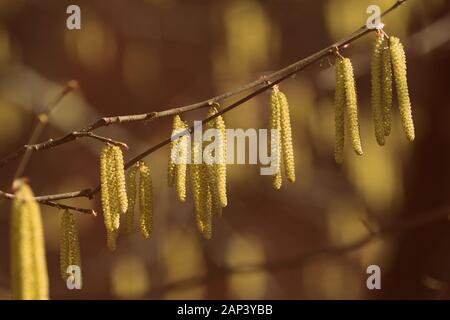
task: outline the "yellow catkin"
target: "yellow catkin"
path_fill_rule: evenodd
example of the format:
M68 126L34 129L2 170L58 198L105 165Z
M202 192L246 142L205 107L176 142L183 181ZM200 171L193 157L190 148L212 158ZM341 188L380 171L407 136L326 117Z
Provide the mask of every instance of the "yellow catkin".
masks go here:
M335 161L340 164L343 162L344 155L345 133L345 109L346 105L345 98L345 89L343 69L343 63L342 59L338 57L335 62L336 85L335 94Z
M277 190L281 188L282 183L281 168L281 161L282 163L281 154L281 118L280 105L278 95L279 90L277 86L274 86L271 91L270 104L270 124L269 128L271 132L271 155L275 154L276 168L276 172L273 178L272 182L273 188Z
M213 170L212 166L202 162L200 169L200 217L203 224L203 235L205 239L211 239L212 235L212 213L214 186L213 188L208 170Z
M178 200L185 203L186 197L186 175L187 165L189 153L189 135L184 135L179 138L178 147L178 154L179 160L176 166L176 188ZM178 131L183 132L188 129L188 125L182 121L180 121Z
M372 50L371 63L371 104L372 110L375 135L377 142L382 147L385 143L385 134L383 114L383 102L382 98L383 86L382 82L383 68L382 58L383 44L383 35L377 33L375 43Z
M81 260L79 240L77 227L75 217L70 211L66 210L63 214L61 220L61 228L60 251L60 269L62 278L65 282L70 274L66 272L70 265L74 265L81 268Z
M398 38L391 36L389 40L393 72L396 85L397 96L403 127L408 140L413 141L415 138L415 133L412 115L411 104L409 94L407 79L407 74L406 57L403 46Z
M126 184L123 155L121 148L117 146L113 146L112 148L115 170L115 179L117 196L119 200L119 202L121 213L126 213L128 205L128 199L126 191Z
M383 119L384 135L389 136L391 132L391 122L392 114L391 113L393 97L392 88L392 72L391 57L389 47L384 46L382 53L382 63L383 67L382 74L382 95L383 115Z
M118 176L116 172L117 168L115 157L115 153L113 147L111 146L108 153L108 177L107 175L109 190L110 205L111 219L111 231L115 231L119 229L120 225L120 217L121 213L120 202L119 189L119 185L117 181Z
M175 152L177 148L175 147L178 145L179 139L172 139L171 143L170 144L170 153L168 165L168 186L171 187L175 187L176 171L176 165L174 160L176 156ZM173 119L172 124L172 133L171 137L175 137L178 132L179 123L183 122L182 121L179 115L175 115Z
M41 216L39 206L35 200L31 188L22 181L18 180L14 183L15 195L12 205L11 230L11 273L12 293L13 299L30 300L41 300L48 299L48 277L45 253L45 246Z
M117 231L119 227L120 217L118 206L118 201L115 190L116 187L115 182L115 168L113 158L112 146L108 145L105 145L102 150L100 156L100 167L101 189L101 199L103 212L104 222L107 234L107 245L111 250L115 250L118 233Z
M110 170L109 165L110 165L109 161L110 155L110 145L105 145L102 150L100 156L100 169L101 191L101 198L103 214L105 226L107 230L112 230L111 209L110 189L113 187L109 185L109 178Z
M214 171L217 193L214 197L218 200L220 207L225 208L227 205L228 200L227 197L227 180L226 161L227 153L226 126L224 120L222 116L218 116L212 120L208 124L208 128L213 128L217 130L216 138L218 139L216 146L215 162L213 166L214 167ZM209 111L207 116L209 117L217 113L218 111L216 107L212 106ZM221 210L215 210L220 214Z
M202 219L201 211L201 205L202 201L201 196L202 196L201 191L201 184L200 171L202 164L196 163L195 159L199 157L199 156L202 151L199 142L193 142L191 148L191 163L189 167L190 169L190 174L192 187L192 191L194 206L195 218L197 227L199 231L203 234L204 230L204 223Z
M278 96L280 108L281 134L281 135L283 162L285 170L286 176L289 182L295 182L296 177L295 174L295 162L293 145L291 124L289 106L287 98L283 92L279 91Z
M153 222L153 190L151 176L150 168L142 161L139 165L139 200L140 214L139 219L140 229L142 234L146 239L150 236L152 232Z
M357 96L356 92L354 76L352 62L347 58L343 58L343 71L345 92L346 102L346 110L348 129L350 133L351 141L354 151L359 155L363 154L360 135L358 115Z
M126 220L126 232L131 233L134 227L134 214L136 199L137 182L136 178L138 167L134 164L128 171L126 175L126 183L128 200L128 204L127 211L125 216Z

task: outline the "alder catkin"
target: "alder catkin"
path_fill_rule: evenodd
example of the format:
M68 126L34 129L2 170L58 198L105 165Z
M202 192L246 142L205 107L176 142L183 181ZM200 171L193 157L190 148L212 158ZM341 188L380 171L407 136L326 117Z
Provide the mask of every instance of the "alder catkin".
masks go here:
M391 57L389 47L384 46L382 53L382 88L382 95L383 115L383 119L384 135L389 136L391 132L391 122L392 114L391 113L393 97L392 88L392 72Z
M192 191L194 206L195 218L197 227L199 231L203 234L204 230L204 224L202 214L201 215L202 210L201 205L202 201L201 196L202 196L201 191L201 180L200 175L201 175L200 171L202 164L196 163L195 159L197 159L202 151L200 142L194 141L191 147L191 163L189 167L190 169L191 182L192 186Z
M136 177L138 170L138 165L133 165L128 171L126 177L126 182L128 201L128 206L127 211L125 216L126 220L126 232L131 233L134 227L134 214L136 199L137 182Z
M17 190L12 205L11 228L11 273L12 295L14 299L29 300L43 300L48 299L48 277L45 253L45 244L40 210L31 189L26 183L21 180L16 180L12 189Z
M184 135L179 138L178 147L179 151L178 156L179 157L178 162L176 165L176 189L178 198L180 202L185 202L186 198L186 175L187 165L189 153L189 135ZM188 125L185 122L181 121L179 125L179 131L182 132L188 129Z
M336 86L335 93L335 161L340 164L343 162L344 155L345 133L345 109L346 105L345 98L345 90L343 68L343 62L341 58L337 57L335 61Z
M397 96L401 117L404 130L408 140L413 141L415 137L415 133L412 115L411 104L409 94L407 78L407 72L406 57L403 46L398 38L391 36L389 40L390 44L390 49L393 73L396 85Z
M274 86L271 91L270 104L270 124L269 128L271 132L271 155L275 154L276 172L273 178L272 182L273 188L277 190L281 188L282 183L281 168L281 118L280 105L278 95L279 90L277 86Z
M119 201L121 213L126 213L128 205L128 200L126 190L126 184L123 155L121 148L117 146L113 146L112 149L113 156L115 169L115 180L117 190L116 190Z
M208 127L216 129L216 137L217 139L215 152L217 153L214 156L215 160L213 165L214 169L214 178L216 182L216 187L217 191L215 197L218 201L221 208L227 207L227 182L226 159L227 146L226 135L226 126L223 117L220 115L215 118L208 123ZM218 111L216 107L212 106L209 111L207 117L215 115ZM221 213L221 210L216 211Z
M214 190L211 186L211 182L210 177L208 172L209 170L213 171L212 166L202 162L200 169L200 202L201 200L200 206L201 210L200 215L203 225L203 235L205 239L209 240L212 236L212 199Z
M377 33L375 42L372 50L371 61L371 104L372 110L375 135L377 142L382 147L385 143L385 133L383 111L383 101L382 97L383 89L382 79L383 71L382 55L384 38L382 34Z
M108 183L110 204L111 220L111 231L115 231L119 229L120 225L120 217L121 213L119 191L119 185L117 179L118 177L116 173L117 169L114 151L113 147L111 146L108 153Z
M70 265L74 265L81 268L81 260L79 240L77 227L75 218L71 212L66 209L63 214L61 219L60 260L60 269L62 278L65 282L70 274L66 272ZM80 279L80 283L82 283L82 279Z
M362 155L363 153L361 142L359 127L357 97L352 62L347 58L343 58L343 69L344 81L346 104L347 124L348 124L352 145L354 150L358 155Z
M150 236L152 232L153 214L153 190L151 176L150 168L142 161L139 165L139 200L140 214L139 218L140 228L142 234L146 239Z
M106 145L101 149L100 160L100 169L101 191L101 198L103 215L104 219L104 223L107 230L112 230L111 203L110 194L112 190L112 186L109 185L110 165L109 161L110 157L110 145Z
M289 182L295 182L295 162L293 145L291 124L289 106L288 101L284 93L278 90L279 107L280 112L281 132L282 151L283 159L283 163L285 168L286 176Z

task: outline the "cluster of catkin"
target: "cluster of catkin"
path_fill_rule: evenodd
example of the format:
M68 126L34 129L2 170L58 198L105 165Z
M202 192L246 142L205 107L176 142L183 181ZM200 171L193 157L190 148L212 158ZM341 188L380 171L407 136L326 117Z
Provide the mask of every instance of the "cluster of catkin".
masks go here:
M391 129L391 112L393 97L393 80L395 80L398 102L403 126L408 140L413 141L415 136L407 81L406 60L404 49L398 38L390 37L387 45L383 33L379 31L372 51L371 64L371 101L376 140L379 145L384 145L386 137L390 135ZM349 132L353 149L359 155L363 154L359 127L357 99L353 69L350 59L338 55L335 62L336 80L335 103L335 134L336 138L335 149L335 161L342 164L344 156L344 145L346 128Z
M150 168L143 162L138 163L130 169L127 175L125 175L124 165L122 152L120 148L116 146L112 146L108 144L102 149L100 157L101 196L104 220L107 233L107 245L111 250L115 250L117 238L119 234L121 216L125 215L126 225L126 231L131 232L134 221L134 210L137 194L139 195L139 205L140 211L139 222L141 231L145 238L150 236L152 228L153 197L152 184L150 173ZM139 188L137 188L137 183L136 176L139 171Z
M81 260L79 240L76 220L72 212L65 210L63 214L61 219L60 254L60 270L62 279L66 281L69 276L68 268L72 265L77 266L81 269ZM82 279L80 279L80 283L82 283Z
M11 275L12 293L13 299L28 300L41 300L48 299L48 277L46 261L44 237L40 209L35 199L31 189L23 180L15 180L13 188L15 191L15 197L12 204L11 229Z
M195 215L197 227L205 239L210 239L212 235L212 215L221 215L222 209L227 206L226 173L226 127L223 118L219 115L209 121L206 125L206 130L215 129L215 139L213 143L214 148L205 148L202 142L195 140L191 143L188 133L188 127L186 123L182 121L178 114L173 119L172 139L170 151L170 156L168 168L168 183L170 187L175 187L180 201L184 202L186 198L187 180L187 170L189 169L191 181ZM208 118L213 116L218 112L216 104L210 107L207 116Z
M387 42L383 33L378 31L372 52L371 63L371 82L372 86L371 101L376 140L380 146L385 145L385 137L389 136L391 129L391 112L393 97L392 88L394 79L396 85L397 97L403 127L408 140L413 141L415 136L413 120L407 80L407 75L406 56L402 45L397 37L390 37Z
M275 154L276 168L276 173L273 177L272 185L276 190L280 189L282 184L282 178L281 169L284 165L285 174L289 182L295 182L295 163L291 127L290 114L288 101L284 93L280 91L278 86L274 85L271 91L270 104L270 126L269 128L271 132L271 155Z

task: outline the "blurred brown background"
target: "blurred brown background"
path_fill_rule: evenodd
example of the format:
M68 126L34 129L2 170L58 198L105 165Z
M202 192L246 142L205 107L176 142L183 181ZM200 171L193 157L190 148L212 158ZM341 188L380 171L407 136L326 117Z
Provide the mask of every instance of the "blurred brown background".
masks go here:
M333 158L334 133L333 108L334 73L327 58L280 85L290 100L295 143L298 181L294 184L284 184L280 192L272 191L270 178L259 176L259 166L229 166L229 204L222 218L214 220L213 240L204 241L196 230L191 200L180 205L166 183L168 149L164 148L145 160L152 166L155 191L155 232L148 241L138 234L120 237L117 251L111 254L106 247L102 217L78 216L83 263L83 290L68 291L59 274L59 211L42 206L46 237L51 299L166 298L229 298L274 299L449 298L447 288L450 281L450 227L448 219L440 219L404 233L391 233L351 252L328 252L310 257L310 253L332 246L349 244L394 221L408 221L413 216L430 214L449 205L450 153L449 57L450 3L444 0L410 0L384 20L386 32L400 37L405 44L408 57L410 88L416 127L416 142L408 143L402 132L398 112L394 112L394 129L385 147L379 148L375 142L369 102L370 78L370 52L374 35L368 35L341 52L352 59L357 77L361 125L365 155L357 158L349 149L343 166L335 165ZM38 0L0 0L0 157L26 143L35 122L35 117L70 78L79 80L81 89L64 99L40 140L48 139L81 128L102 116L143 113L196 102L230 90L309 55L352 32L367 20L366 9L370 3L388 8L394 1L338 0L304 1L296 0L265 1L97 0L84 1ZM37 195L72 191L96 185L99 179L98 164L99 142L80 140L55 149L34 154L26 172ZM129 159L169 135L171 119L162 119L149 124L139 123L102 128L98 133L129 143L130 149L124 156ZM267 126L268 95L263 94L224 116L229 128L263 128ZM0 198L0 298L9 299L9 202ZM369 291L366 287L366 267L372 264L380 265L382 272L382 290ZM66 9L71 3L81 6L82 30L70 31L66 28ZM0 169L0 189L7 191L17 165L17 160ZM98 196L95 200L71 200L64 203L100 209ZM259 263L260 268L247 273L235 273L226 268ZM189 121L204 117L204 110L185 115ZM278 262L294 257L296 261L286 266Z

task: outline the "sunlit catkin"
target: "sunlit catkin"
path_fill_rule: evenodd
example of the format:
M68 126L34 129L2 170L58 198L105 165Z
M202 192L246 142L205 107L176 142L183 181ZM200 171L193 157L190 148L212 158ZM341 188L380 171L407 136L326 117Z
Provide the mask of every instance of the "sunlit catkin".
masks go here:
M172 129L172 140L170 146L170 156L168 166L168 183L169 187L175 186L178 198L181 202L185 202L186 198L186 174L189 151L189 135L186 134L179 136L188 129L188 125L183 121L181 119L179 115L176 115L173 120Z
M121 213L126 213L128 205L128 200L126 192L126 184L123 155L121 148L117 146L112 147L113 158L115 169L115 178L117 197L118 197Z
M289 106L288 101L284 93L278 90L278 96L280 108L281 135L283 163L285 170L286 176L289 182L295 182L295 162L293 145L291 124Z
M101 198L102 206L104 221L105 226L107 230L112 230L111 203L110 194L112 190L112 186L109 185L110 167L110 154L111 148L109 145L105 145L101 150L100 159L100 169L101 191Z
M127 233L131 233L134 227L134 214L136 199L137 182L136 177L138 171L138 167L134 164L128 171L126 175L126 182L128 201L128 206L125 218L126 218L126 226L125 230Z
M343 58L343 68L344 82L346 102L346 109L348 128L350 134L352 145L354 150L358 155L362 155L363 153L361 142L359 127L357 99L353 69L352 63L349 58Z
M142 234L146 239L150 236L152 232L153 214L153 190L151 176L150 168L142 161L139 165L139 202L140 214L139 219L140 229Z
M413 141L415 137L415 134L410 100L407 79L407 74L406 57L403 46L398 38L391 36L389 40L393 72L396 85L397 96L403 127L408 140Z
M45 245L40 210L30 187L20 180L16 180L13 187L16 192L12 205L11 228L11 273L12 295L14 299L29 300L41 300L48 299L48 277L45 253Z
M69 275L68 271L68 267L72 265L76 266L81 268L81 260L79 240L77 227L75 217L70 211L66 210L63 214L61 220L60 253L60 269L61 275L63 280L66 281Z
M346 105L345 98L345 90L343 68L343 63L342 58L338 57L335 62L336 83L335 96L335 161L340 164L343 162L344 154L345 132L345 109Z
M383 112L383 101L382 97L383 89L382 79L383 71L382 55L384 38L382 34L377 33L375 43L372 50L371 63L371 103L375 135L378 144L382 147L385 143L385 134Z
M273 177L272 184L275 189L280 189L282 184L281 167L281 118L280 103L278 98L278 94L279 90L277 86L274 86L271 91L270 104L270 124L269 128L271 132L271 155L275 155L274 159L275 159L276 172Z
M202 151L201 145L198 141L193 141L191 148L191 163L189 167L190 169L190 174L192 187L192 191L194 206L195 218L197 227L199 231L203 234L204 230L204 224L202 214L201 215L202 210L201 206L202 200L201 187L201 172L200 172L202 164L196 163L195 159L197 159Z
M203 224L203 235L205 239L209 240L212 236L212 227L213 195L215 191L211 180L208 171L213 170L212 166L202 162L200 169L200 197L201 201L200 206L200 214L201 220Z
M382 74L382 94L383 116L383 122L384 132L385 136L389 136L391 132L392 113L391 113L393 97L392 88L392 70L391 57L389 48L385 46L382 52L382 63L383 67Z
M227 182L226 159L227 155L226 126L223 117L220 115L215 118L208 123L208 127L216 129L216 139L217 139L215 152L214 157L215 161L213 165L214 171L214 178L217 186L216 187L217 191L215 197L221 207L223 208L227 206ZM207 116L209 117L216 114L218 111L216 107L212 106L209 111Z

